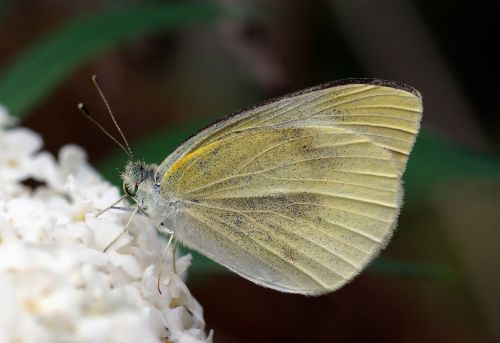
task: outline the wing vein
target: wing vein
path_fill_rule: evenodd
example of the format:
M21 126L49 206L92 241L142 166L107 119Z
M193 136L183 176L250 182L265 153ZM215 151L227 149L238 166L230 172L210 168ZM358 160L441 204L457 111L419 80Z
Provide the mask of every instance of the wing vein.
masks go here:
M339 255L323 246L311 240L305 236L299 235L289 231L291 233L295 236L299 238L303 239L307 241L313 245L337 257L357 270L359 266L357 266L343 256ZM313 261L324 267L332 272L337 275L345 279L345 277L333 270L327 265L319 261L310 255L307 254L303 251L298 251L303 255L309 258ZM242 215L252 221L256 225L260 227L268 232L273 233L270 229L263 225L259 223L254 219L246 214L242 213ZM282 242L289 245L289 243L280 238L277 238Z
M313 103L315 101L322 98L327 98L331 94L320 93L319 95L310 99L300 99L303 100L307 100L308 105L312 103L313 106L321 106L326 104L331 99L327 99L321 102ZM300 105L305 101L303 101L294 106L271 117L269 117L262 121L257 124L261 125L270 121L294 109ZM349 97L357 94L358 95L362 93L366 92L377 87L371 86L361 89L357 92L353 92L339 96L337 100L345 97ZM365 99L371 96L366 96L351 100L351 101ZM333 108L340 103L335 103L331 105Z
M275 168L279 168L284 167L298 163L311 161L314 160L326 159L337 158L350 158L359 157L369 159L381 160L388 161L388 159L376 158L377 157L354 156L331 156L327 157L323 157L311 159L298 160L288 164L285 164L271 168L265 170L239 174L237 175L233 175L221 179L206 185L193 189L186 191L179 196L184 196L196 191L198 191L220 183L226 181L239 177L250 176L259 174L274 170ZM361 143L365 143L369 142L368 140L366 141L353 141L348 143L342 144L337 144L331 146L333 147L337 147L353 145ZM182 175L186 174L187 168L186 170ZM383 174L378 176L384 176ZM191 168L192 164L189 165Z
M385 203L372 200L346 196L345 195L328 193L329 192L297 191L292 192L288 191L284 193L287 195L298 195L302 194L313 195L318 195L327 196L333 198L345 199L377 206L393 209L397 208L397 206ZM202 199L212 200L233 199L246 199L258 197L265 197L269 196L273 194L272 192L256 196L242 196L238 195L232 196L221 196L223 197L212 196L213 194L209 197L203 197Z
M295 141L299 141L306 138L324 136L335 136L337 133L322 133L318 134L312 135L307 135L296 138L288 139L278 144L272 146L260 152L247 161L242 167L240 167L236 173L237 174L239 173L253 161L258 158L272 150L284 145ZM369 140L356 140L345 143L339 144L333 144L329 146L333 147L337 147L355 145L361 143L367 143Z
M328 111L331 109L325 109L310 117L311 118L342 118L347 117L351 118L364 117L370 117L383 118L396 119L404 121L411 123L415 123L419 121L400 117L387 115L373 114L358 113L340 114L323 114L323 113ZM300 118L299 119L295 119L295 120L299 120Z
M338 106L356 102L357 101L359 101L372 98L388 96L400 96L399 94L391 93L385 93L383 94L374 94L347 100L348 101L334 103L332 106L334 106L338 107ZM352 107L345 107L347 108L345 108L339 110L349 109Z
M239 173L253 161L259 157L267 153L272 150L289 143L295 141L301 140L302 139L311 137L327 135L331 135L331 133L327 134L308 135L297 138L289 139L288 139L278 144L276 144L260 152L247 161L247 162L236 171L236 175L237 174Z
M253 125L253 123L267 114L277 111L285 107L290 103L289 99L282 99L282 101L279 101L273 104L272 104L262 112L258 113L254 113L251 119L249 116L245 116L243 112L242 114L242 118L241 118L234 123L236 128L242 127L241 123L242 124L246 126L247 125ZM253 128L256 126L251 126L247 128ZM244 120L247 119L249 120Z
M240 246L237 241L229 237L223 235L209 225L202 219L187 209L185 209L188 215L197 220L205 225L216 235L222 238L226 238L230 240L239 247L249 253L264 264L268 266L270 268L274 270L279 274L290 280L296 284L298 287L298 283L282 272L282 271L268 263L251 251ZM275 254L273 251L269 251L270 253ZM317 281L314 278L313 281Z
M237 210L233 210L216 206L211 206L207 204L195 203L189 203L193 206L198 206L205 207L218 210L223 211L240 214L249 213L270 213L284 217L301 223L301 221L295 219L285 214L276 212L272 210L251 210L245 211ZM382 242L366 233L361 232L349 227L334 222L328 221L329 223L342 228L351 232L361 235L361 236L379 244ZM364 253L366 252L347 243L347 242L343 242L355 248ZM331 237L331 236L319 229L318 231ZM357 213L350 212L346 210L341 210L343 211L357 215ZM308 221L307 222L311 226L315 226Z
M322 93L311 99L304 99L306 98L300 99L302 101L296 101L297 103L293 106L272 116L268 117L262 121L258 122L259 125L262 125L267 122L271 121L276 118L285 114L289 112L303 104L304 101L306 100L311 102L316 100L322 97L323 95Z
M188 191L183 193L180 197L184 197L194 192L202 190L220 183L222 182L231 180L235 178L249 176L256 175L270 171L275 169L269 169L264 171L252 172L238 175L234 175L226 178L221 179L217 181ZM367 176L371 176L378 177L393 179L398 178L398 175L388 175L366 172L362 172L346 170L336 170L337 172L341 172L347 174Z
M297 179L291 178L275 178L264 175L262 176L264 177L271 180L282 181L297 181L318 182L331 183L343 185L348 185L361 187L365 188L378 190L385 191L393 193L397 193L397 191L395 190L384 188L353 183L347 182L342 182L331 180L318 179L298 178Z
M299 160L277 166L260 171L259 172L259 173L263 173L276 170L281 168L290 166L296 164L306 162L310 162L314 161L327 159L346 158L359 158L375 160L386 161L392 161L389 159L372 157L360 156L327 156L325 157L321 157L306 159ZM388 175L372 173L365 173L369 175L380 176L393 177L397 177L397 175ZM338 171L343 171L341 170L335 170Z
M333 206L330 206L321 204L305 202L293 202L293 203L285 205L284 207L290 207L294 205L308 205L322 207L331 209L347 213L354 215L363 217L367 218L371 220L374 220L385 223L390 224L393 222L388 220L387 220L369 216L365 214L351 211Z
M320 286L328 290L329 286L325 284L319 279L306 270L299 266L295 264L290 264L288 260L266 245L263 244L259 241L247 234L243 231L238 231L243 233L247 237L262 248L270 253L274 255L289 265L293 266L296 269L308 277ZM256 254L245 248L239 244L234 240L232 240L235 244L239 246L240 248L245 250L259 260L273 269L277 269L271 265L267 262L258 257ZM212 216L210 216L213 220L221 222L220 218L215 218ZM200 219L193 215L193 213L187 209L186 209L190 214L192 216L200 220ZM280 274L284 275L290 279L290 277L282 273ZM344 279L346 279L343 276L339 275ZM227 224L226 222L222 221L222 222ZM207 224L208 228L210 226ZM211 230L214 231L214 229Z
M353 245L346 241L336 238L332 236L327 232L320 229L309 221L302 221L292 217L280 213L276 213L277 215L282 217L296 222L300 224L308 226L323 234L329 238L342 243L346 245L367 255L370 253L363 250L358 247ZM345 226L341 225L337 223L329 222L331 224L344 229L348 231L368 239L373 242L379 244L382 242L364 233ZM266 212L265 210L261 212Z
M378 125L370 123L347 123L343 122L345 123L335 123L335 126L361 126L368 127L385 128L410 134L413 135L417 133L416 131L409 130L402 128L395 127L386 125ZM391 139L393 139L402 141L407 143L411 143L410 142L394 138Z
M302 182L313 182L333 184L346 185L355 186L364 188L369 189L378 190L391 193L397 193L397 190L394 190L370 186L353 183L346 182L342 182L330 180L310 179L303 179L281 178L274 178L264 175L261 176L267 179L275 181L288 181L295 182L293 181ZM258 180L253 180L244 184L239 184L230 186L222 187L213 191L211 195L223 192L245 188L258 185L265 180ZM208 186L205 190L210 189Z
M395 106L377 106L371 105L373 106L365 106L349 107L350 110L363 109L369 109L373 108L378 109L393 109L415 113L419 113L422 111L419 109L409 108L405 107Z

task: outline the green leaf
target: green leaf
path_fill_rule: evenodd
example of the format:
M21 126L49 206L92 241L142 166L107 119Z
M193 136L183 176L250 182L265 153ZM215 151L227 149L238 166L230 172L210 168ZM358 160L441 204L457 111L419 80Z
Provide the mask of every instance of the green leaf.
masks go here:
M457 277L453 271L445 267L433 264L419 263L412 261L403 261L382 257L378 257L368 266L368 270L372 272L409 277L436 279L445 279L449 280ZM189 270L189 278L193 281L203 280L208 275L230 272L229 270L211 260L205 256L188 248L182 247L183 253L191 253L193 257L192 264Z
M449 182L487 178L500 178L500 160L484 153L469 151L454 145L440 137L432 135L424 131L419 135L414 149L410 156L407 169L404 176L405 198L427 198L429 194L439 186Z
M77 18L60 28L35 44L5 68L0 77L0 103L4 104L13 115L22 116L27 112L77 68L103 52L129 39L152 32L157 31L177 28L211 20L218 16L222 12L220 8L206 5L143 5L139 6L117 8Z
M414 277L436 279L442 278L447 279L452 279L456 277L455 273L449 269L438 265L396 260L382 257L378 257L368 267L372 272L391 274L410 277Z
M13 4L11 0L0 0L0 20L3 19L3 18Z

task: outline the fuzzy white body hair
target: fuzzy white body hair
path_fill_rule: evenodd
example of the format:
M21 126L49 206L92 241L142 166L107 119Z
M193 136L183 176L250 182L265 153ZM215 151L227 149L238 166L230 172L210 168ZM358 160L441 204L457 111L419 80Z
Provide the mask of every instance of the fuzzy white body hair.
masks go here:
M165 231L164 227L175 233L174 218L178 203L175 199L166 199L161 193L159 181L155 179L155 173L158 167L154 164L146 165L145 163L137 161L130 161L121 176L123 180L124 190L132 196L140 207L145 211L159 231Z

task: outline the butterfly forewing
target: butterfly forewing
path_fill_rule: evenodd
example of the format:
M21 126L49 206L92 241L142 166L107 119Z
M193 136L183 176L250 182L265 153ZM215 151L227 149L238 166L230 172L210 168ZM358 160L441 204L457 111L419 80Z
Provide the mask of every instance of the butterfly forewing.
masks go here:
M367 80L342 80L304 90L299 92L276 99L257 107L235 114L204 129L176 149L160 166L158 170L160 177L164 175L173 163L183 156L199 147L206 145L234 132L246 129L280 124L299 125L304 122L311 125L334 126L340 126L364 135L392 152L402 174L419 129L422 112L422 103L420 95L416 90L408 86L392 82L375 79Z

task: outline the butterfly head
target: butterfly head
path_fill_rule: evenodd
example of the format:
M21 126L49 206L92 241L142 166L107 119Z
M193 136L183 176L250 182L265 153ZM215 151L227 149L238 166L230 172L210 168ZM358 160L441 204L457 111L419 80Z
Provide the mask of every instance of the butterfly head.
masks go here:
M124 171L121 175L123 182L123 189L125 193L131 197L135 197L138 191L144 183L150 184L154 183L154 177L157 167L157 166L153 164L149 164L149 165L142 161L129 161Z
M147 214L154 224L158 227L167 223L171 223L170 219L174 213L175 206L170 204L170 202L164 199L160 192L160 188L155 176L158 166L154 164L146 164L142 161L128 161L125 169L121 175L123 182L123 191L134 200L141 209L143 213ZM171 230L173 230L173 225L169 225Z

